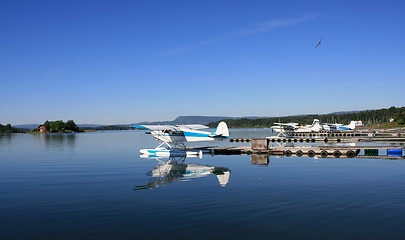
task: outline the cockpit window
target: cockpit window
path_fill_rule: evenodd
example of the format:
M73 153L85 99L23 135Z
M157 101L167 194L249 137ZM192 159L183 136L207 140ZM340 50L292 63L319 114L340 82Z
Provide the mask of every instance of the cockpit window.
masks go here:
M163 133L166 133L172 135L183 135L183 132L181 131L165 130L162 130Z

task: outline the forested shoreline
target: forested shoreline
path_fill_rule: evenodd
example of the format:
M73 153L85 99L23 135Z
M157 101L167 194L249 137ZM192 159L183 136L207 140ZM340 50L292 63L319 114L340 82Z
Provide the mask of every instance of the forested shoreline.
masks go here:
M261 118L251 119L247 118L235 119L226 119L220 120L226 122L229 128L268 128L279 122L284 123L294 122L303 125L311 124L314 119L319 119L321 123L338 123L347 124L353 120L359 120L363 121L367 125L373 125L385 123L390 122L390 118L393 118L395 123L401 126L405 126L405 107L395 108L397 107L391 107L387 109L370 110L366 111L361 111L353 113L339 114L326 114L322 115L316 114L305 115L295 116L273 117L269 118ZM206 125L214 129L220 121L210 123Z
M21 128L17 128L13 127L9 124L4 125L0 124L0 133L24 133L28 131L26 130Z

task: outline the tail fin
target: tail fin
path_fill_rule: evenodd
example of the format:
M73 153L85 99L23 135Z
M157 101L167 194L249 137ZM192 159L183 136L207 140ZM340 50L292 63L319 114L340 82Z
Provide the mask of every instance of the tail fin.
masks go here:
M229 136L229 131L226 123L222 121L222 122L219 123L217 127L212 134L213 137L221 137L228 138Z
M322 125L321 125L319 120L318 119L314 119L314 120L311 126L311 130L315 131L319 131L322 130Z
M319 121L318 119L314 119L312 124L311 127L313 127L321 123Z
M348 126L349 128L354 130L356 126L356 121L351 121L349 125Z

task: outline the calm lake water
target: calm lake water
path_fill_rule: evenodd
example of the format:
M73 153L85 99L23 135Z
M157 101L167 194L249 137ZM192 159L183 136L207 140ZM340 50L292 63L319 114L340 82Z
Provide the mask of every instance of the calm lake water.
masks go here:
M0 239L230 239L402 239L405 235L405 160L326 158L317 159L306 157L270 157L269 165L252 165L250 156L213 156L206 154L201 158L190 158L169 162L168 158L140 158L139 148L155 148L159 142L142 131L115 131L73 134L36 135L24 134L0 135ZM271 130L231 130L232 137L243 136L266 136L271 134ZM217 142L213 145L231 145L226 142ZM231 143L238 146L243 143Z

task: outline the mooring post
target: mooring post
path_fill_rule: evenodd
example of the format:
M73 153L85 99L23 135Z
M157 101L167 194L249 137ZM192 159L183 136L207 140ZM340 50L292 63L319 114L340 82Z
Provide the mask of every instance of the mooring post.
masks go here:
M267 151L269 148L268 139L266 138L254 138L252 139L251 140L251 149L254 150L263 150Z

